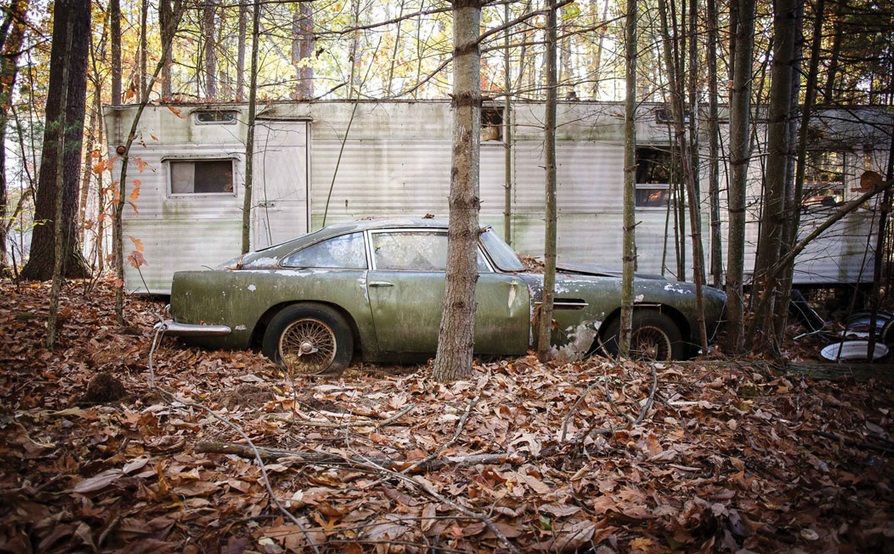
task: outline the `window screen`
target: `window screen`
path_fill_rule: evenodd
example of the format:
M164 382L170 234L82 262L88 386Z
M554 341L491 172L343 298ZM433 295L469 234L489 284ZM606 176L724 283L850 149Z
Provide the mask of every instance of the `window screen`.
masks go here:
M233 111L224 111L215 110L211 111L200 111L195 113L196 122L200 124L235 124L237 121L237 112Z
M190 160L188 161L170 161L171 185L171 194L180 194L233 193L233 160Z
M291 255L284 259L282 265L286 267L315 268L366 269L367 266L363 233L354 233L329 239L303 249Z
M446 233L438 232L412 231L414 232L384 232L371 234L372 247L377 269L382 270L431 271L446 271L448 242ZM485 272L490 271L479 249L477 253L477 263L479 272Z
M844 158L843 153L834 151L808 151L805 162L805 181L803 187L803 206L836 206L842 203L845 199Z

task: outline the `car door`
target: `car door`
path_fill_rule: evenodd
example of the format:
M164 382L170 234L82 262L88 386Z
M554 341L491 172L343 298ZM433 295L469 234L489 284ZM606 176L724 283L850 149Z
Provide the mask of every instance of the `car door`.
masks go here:
M447 239L446 230L424 229L392 229L368 231L368 240L372 267L368 275L367 285L379 349L383 352L432 354L436 351L445 285L445 270L447 255ZM476 288L477 305L475 351L484 354L519 354L526 351L528 343L530 301L527 286L515 275L495 273L479 250L479 278Z

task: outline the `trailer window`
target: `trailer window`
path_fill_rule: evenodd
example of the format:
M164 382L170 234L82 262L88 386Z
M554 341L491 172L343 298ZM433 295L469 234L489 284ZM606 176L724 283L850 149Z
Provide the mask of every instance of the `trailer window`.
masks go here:
M232 194L234 190L233 181L233 160L185 160L183 161L170 161L171 193L179 195L184 194Z
M803 190L803 207L838 206L845 200L844 165L844 153L836 151L808 151L805 161L805 178Z
M644 146L636 148L636 163L637 161L635 192L635 207L650 208L662 208L667 206L670 194L672 160L669 147Z
M489 106L481 108L481 142L498 142L503 140L503 111L502 107Z
M235 124L237 121L237 112L232 110L205 110L201 111L195 112L195 120L197 124Z

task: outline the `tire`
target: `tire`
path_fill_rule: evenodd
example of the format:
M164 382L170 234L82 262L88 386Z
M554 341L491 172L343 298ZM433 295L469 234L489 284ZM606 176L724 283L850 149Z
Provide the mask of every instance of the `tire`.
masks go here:
M686 355L686 347L680 330L676 323L668 316L658 311L641 309L634 311L633 318L631 344L631 357L635 359L657 361L666 361L684 359ZM602 344L605 353L612 357L618 357L618 337L620 330L620 316L611 321L601 336ZM637 348L638 341L643 343Z
M274 316L265 330L262 345L262 352L266 356L291 373L298 375L340 374L351 362L354 349L354 339L350 326L343 316L330 307L319 304L298 304L285 307Z

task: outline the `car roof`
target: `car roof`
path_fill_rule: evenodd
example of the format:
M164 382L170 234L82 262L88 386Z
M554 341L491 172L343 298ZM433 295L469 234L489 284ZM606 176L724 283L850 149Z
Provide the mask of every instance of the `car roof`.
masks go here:
M244 265L266 265L266 262L285 256L300 248L331 238L347 234L369 230L384 229L415 228L448 229L447 220L431 218L366 218L350 222L333 224L303 236L263 249L246 254L242 259Z

